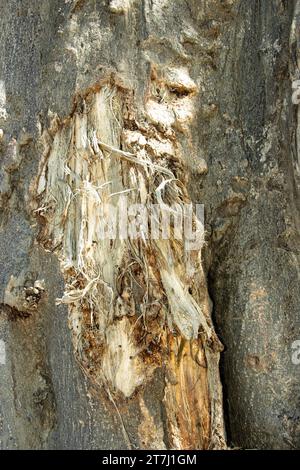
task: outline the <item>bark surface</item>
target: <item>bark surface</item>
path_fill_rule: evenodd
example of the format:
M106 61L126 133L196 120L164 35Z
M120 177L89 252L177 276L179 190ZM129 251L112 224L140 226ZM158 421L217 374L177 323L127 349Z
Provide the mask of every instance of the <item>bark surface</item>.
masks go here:
M292 84L299 79L299 2L280 0L39 0L0 0L0 379L0 449L28 448L33 449L113 449L142 448L213 449L231 446L250 448L300 448L300 366L292 362L292 343L300 339L299 322L299 191L298 106L292 103ZM125 190L131 203L201 203L205 205L205 244L186 261L184 246L172 239L161 242L98 241L95 227L101 218L101 204L105 201L116 205Z

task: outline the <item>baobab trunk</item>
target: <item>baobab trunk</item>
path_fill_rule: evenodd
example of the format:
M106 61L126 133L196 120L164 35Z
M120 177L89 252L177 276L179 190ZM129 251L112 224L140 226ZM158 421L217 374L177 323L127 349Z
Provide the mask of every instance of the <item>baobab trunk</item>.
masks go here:
M87 449L222 449L232 446L259 448L294 448L300 445L299 406L299 365L292 359L293 345L299 338L299 166L297 142L297 103L292 103L292 85L298 78L298 3L293 1L195 0L77 0L28 2L0 1L1 22L0 101L0 187L1 219L0 242L0 341L0 448ZM147 208L165 208L164 216L171 220L165 237L154 237L148 231L150 223L156 220L157 212L142 212ZM177 231L188 217L181 210L194 204L189 226L198 241L194 245ZM118 221L118 237L112 225L108 236L102 221L112 220L112 213ZM196 214L196 204L205 204L204 230ZM129 228L122 225L128 214Z

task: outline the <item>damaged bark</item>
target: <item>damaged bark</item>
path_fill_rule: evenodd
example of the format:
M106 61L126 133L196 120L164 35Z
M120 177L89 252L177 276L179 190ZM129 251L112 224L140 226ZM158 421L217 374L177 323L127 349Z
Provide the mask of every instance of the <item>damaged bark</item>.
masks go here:
M292 83L298 79L298 2L277 0L247 2L243 0L142 0L25 1L0 2L1 34L0 51L0 197L1 219L0 242L0 339L5 343L5 361L0 363L0 448L72 448L221 449L229 446L287 448L299 447L298 370L290 361L290 343L300 335L297 320L299 293L298 221L299 217L297 122L291 98ZM189 251L176 234L178 220L172 212L170 235L166 240L150 239L141 229L139 238L101 237L99 229L108 211L125 211L124 200L128 204L181 206L192 202L205 204L205 232L193 214L192 225L202 241L197 250ZM281 287L288 283L292 292L288 296ZM219 367L220 356L224 394L223 398Z
M190 201L185 187L186 175L181 147L176 136L176 125L187 133L196 86L184 69L166 71L167 79L156 80L153 70L149 78L149 90L145 99L145 115L142 122L138 122L131 91L111 83L100 85L79 98L73 115L61 122L55 117L49 131L44 132L42 138L45 148L33 193L36 202L34 210L42 226L37 239L46 249L58 255L65 281L65 293L57 302L69 305L69 320L76 357L83 370L94 383L105 388L110 399L118 406L118 400L140 394L138 390L146 387L156 367L165 370L166 389L164 398L169 442L172 448L220 448L225 446L221 389L218 371L220 344L211 324L209 301L199 252L184 252L184 241L174 239L175 225L170 231L170 238L165 240L145 238L142 231L138 239L101 238L99 228L105 217L105 204L111 202L110 210L122 206L122 197L126 194L128 204L160 204L163 199L170 206ZM176 108L183 110L176 120ZM182 104L182 92L185 96Z

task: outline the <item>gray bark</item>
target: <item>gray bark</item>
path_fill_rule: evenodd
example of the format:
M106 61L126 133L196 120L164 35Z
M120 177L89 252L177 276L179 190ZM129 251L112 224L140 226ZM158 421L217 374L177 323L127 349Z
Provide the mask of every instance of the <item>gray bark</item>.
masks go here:
M109 78L133 92L137 119L143 115L153 63L158 71L166 67L187 69L198 91L193 99L194 113L190 121L176 132L176 138L183 151L189 195L194 203L204 203L206 215L206 243L203 254L203 265L209 293L213 303L212 316L215 328L225 348L220 357L227 445L246 448L300 449L300 366L292 362L292 343L300 339L299 322L300 291L299 286L299 155L297 145L297 105L292 103L292 82L300 78L298 64L299 26L297 1L280 0L144 0L138 1L78 0L0 1L0 128L4 131L0 136L0 338L5 345L5 364L0 364L0 449L65 449L123 449L127 448L174 447L167 424L165 396L165 369L157 367L142 391L143 407L137 395L116 402L123 421L105 391L95 386L76 360L66 305L55 305L55 299L63 297L65 288L58 257L39 243L39 225L32 211L32 183L39 171L43 150L40 135L51 127L54 117L62 121L78 113L78 99ZM34 313L21 310L15 301L7 302L7 291L12 275L22 295L38 280L45 280L45 292ZM151 422L160 438L150 435Z

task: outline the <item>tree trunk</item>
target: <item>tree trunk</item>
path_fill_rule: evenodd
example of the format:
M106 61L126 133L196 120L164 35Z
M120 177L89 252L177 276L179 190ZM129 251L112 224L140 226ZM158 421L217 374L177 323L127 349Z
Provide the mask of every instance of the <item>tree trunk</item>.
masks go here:
M292 85L300 79L298 57L300 3L295 0L50 0L0 0L1 39L0 44L0 214L0 449L151 449L300 448L299 367L294 348L299 339L299 161L296 94L292 100ZM148 221L130 225L139 229L139 236L103 236L103 221L116 213L119 217L119 232L125 214L138 204L138 212L149 206L178 208L166 213L174 221L165 239L147 237ZM194 210L190 223L197 234L198 245L191 248L185 239L177 238L178 213L193 202ZM205 233L196 215L196 204L205 204Z

